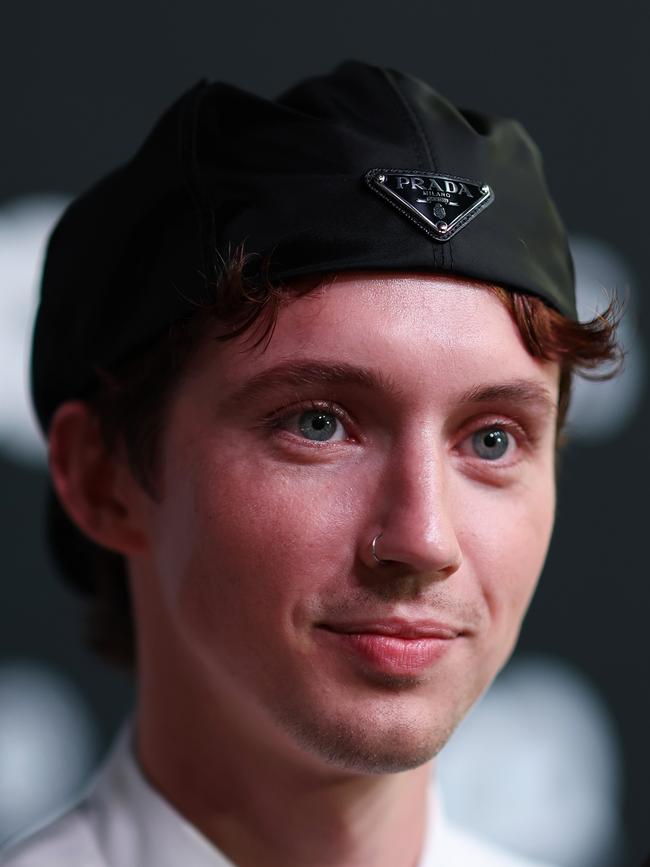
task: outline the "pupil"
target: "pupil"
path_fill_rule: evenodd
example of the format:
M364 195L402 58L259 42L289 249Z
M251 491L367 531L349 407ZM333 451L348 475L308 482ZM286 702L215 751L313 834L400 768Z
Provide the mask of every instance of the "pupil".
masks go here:
M317 430L322 430L326 425L326 420L324 416L320 415L314 418L312 422L312 426Z

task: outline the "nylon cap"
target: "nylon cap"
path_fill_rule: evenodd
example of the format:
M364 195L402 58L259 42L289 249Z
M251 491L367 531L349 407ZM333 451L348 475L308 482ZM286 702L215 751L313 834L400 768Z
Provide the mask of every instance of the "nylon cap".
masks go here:
M173 323L191 316L209 296L209 287L222 262L242 243L253 256L247 266L251 277L263 267L273 281L349 270L414 271L454 274L534 294L565 315L576 320L574 274L566 233L546 186L539 150L519 123L457 108L424 82L396 71L350 60L327 75L304 80L275 100L267 100L227 84L201 82L186 93L164 114L135 156L72 203L56 226L48 246L33 342L32 391L37 414L44 431L61 401L91 395L98 369L107 369L134 354Z

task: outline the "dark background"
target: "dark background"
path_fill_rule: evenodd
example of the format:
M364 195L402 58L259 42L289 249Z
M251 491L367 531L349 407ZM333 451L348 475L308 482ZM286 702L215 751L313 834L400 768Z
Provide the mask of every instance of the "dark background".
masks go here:
M571 232L606 240L632 267L637 288L637 315L646 345L650 343L647 246L650 145L647 89L649 76L647 10L638 2L525 4L515 0L453 3L423 2L272 3L246 1L236 5L213 2L45 2L24 1L3 6L0 24L0 205L31 192L77 193L132 152L163 108L199 78L225 79L270 97L302 76L327 70L342 58L355 57L409 71L424 78L456 102L521 119L543 150L553 193ZM588 676L606 700L621 739L625 764L625 824L628 847L626 863L638 866L650 845L650 701L647 694L650 681L650 571L647 566L649 461L646 434L650 420L647 392L633 423L607 443L569 445L560 479L558 523L545 573L520 641L520 649L564 657ZM45 659L68 672L91 699L105 739L113 732L131 698L129 681L84 653L79 635L80 604L59 586L45 557L39 529L45 473L0 456L0 531L2 542L0 625L0 658Z

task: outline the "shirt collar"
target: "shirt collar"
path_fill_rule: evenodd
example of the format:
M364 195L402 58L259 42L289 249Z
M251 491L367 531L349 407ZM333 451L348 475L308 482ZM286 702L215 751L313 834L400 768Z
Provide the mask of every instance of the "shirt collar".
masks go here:
M96 779L90 798L91 816L99 842L109 864L121 867L140 867L144 864L154 864L158 867L177 867L182 864L198 867L236 867L208 839L178 813L174 808L145 778L136 760L133 749L133 735L131 726L127 725L121 732L108 760Z

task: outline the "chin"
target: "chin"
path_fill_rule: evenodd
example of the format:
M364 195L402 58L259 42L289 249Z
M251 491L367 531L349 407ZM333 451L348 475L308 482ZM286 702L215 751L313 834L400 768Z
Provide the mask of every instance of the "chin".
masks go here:
M403 719L397 714L387 711L378 718L365 717L361 713L353 720L327 720L323 718L298 719L295 715L290 719L285 718L281 721L294 742L314 757L318 757L331 767L359 774L380 774L397 773L413 769L431 761L446 744L463 714L454 715L452 720Z

